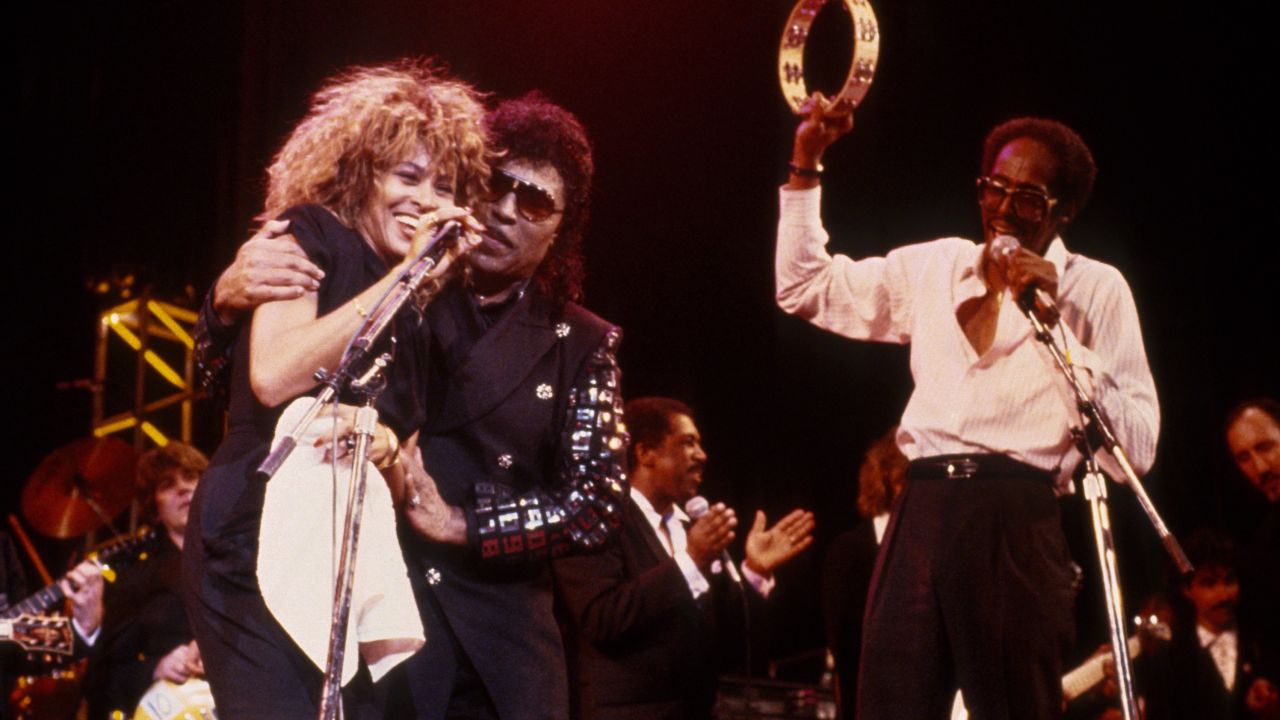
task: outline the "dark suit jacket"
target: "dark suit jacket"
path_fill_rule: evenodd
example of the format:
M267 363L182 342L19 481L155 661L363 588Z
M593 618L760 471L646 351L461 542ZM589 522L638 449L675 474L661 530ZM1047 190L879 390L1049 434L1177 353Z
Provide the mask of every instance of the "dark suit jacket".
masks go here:
M1169 644L1135 660L1135 672L1145 688L1147 720L1244 720L1253 717L1244 707L1244 698L1250 685L1259 677L1266 677L1274 684L1280 685L1280 678L1275 673L1273 659L1249 626L1241 626L1238 637L1236 676L1232 691L1227 690L1208 650L1201 647L1194 627L1175 626L1174 636Z
M118 582L108 586L104 598L105 609L103 631L95 645L86 682L91 718L107 718L112 710L119 709L131 716L138 702L153 683L152 676L159 661L176 647L191 641L193 633L183 605L181 587L181 551L165 536L153 544L154 549L147 560L121 570Z
M719 638L741 623L737 592L719 575L712 578L712 591L695 601L675 560L667 554L640 509L630 501L617 539L603 553L558 559L555 564L557 586L571 623L568 633L576 643L580 716L586 720L605 718L709 718L721 659Z
M533 284L491 328L464 325L480 321L466 293L454 285L428 307L431 364L427 393L427 422L420 439L424 460L445 501L468 511L469 547L444 546L407 534L401 536L426 627L427 646L407 667L418 717L439 717L447 705L451 683L452 643L472 662L501 718L560 718L568 716L568 686L562 641L554 615L549 553L600 546L618 521L627 497L623 467L625 443L616 435L621 406L614 355L619 330L574 304L558 314Z

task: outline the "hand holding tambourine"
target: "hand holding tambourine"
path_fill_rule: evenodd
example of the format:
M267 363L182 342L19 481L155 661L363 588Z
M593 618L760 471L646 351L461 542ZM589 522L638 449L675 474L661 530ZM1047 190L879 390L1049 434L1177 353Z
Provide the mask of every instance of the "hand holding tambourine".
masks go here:
M784 96L794 112L804 118L797 129L792 162L794 167L814 171L804 176L815 177L822 154L836 140L851 131L853 124L853 111L863 100L874 78L879 49L880 36L875 14L867 0L839 0L851 19L853 50L848 73L843 85L833 98L829 98L819 92L809 92L804 75L804 50L813 24L820 10L831 0L799 0L794 7L785 26L779 48L779 79Z

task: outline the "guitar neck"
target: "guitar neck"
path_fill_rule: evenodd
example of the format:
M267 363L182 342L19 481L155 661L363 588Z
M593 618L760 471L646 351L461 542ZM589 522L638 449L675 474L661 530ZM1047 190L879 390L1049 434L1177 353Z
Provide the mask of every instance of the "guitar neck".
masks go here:
M45 587L22 601L4 610L0 617L12 618L22 614L37 615L43 614L48 610L62 603L65 599L65 595L60 587L56 583Z
M1111 652L1097 654L1063 677L1063 695L1065 700L1069 702L1087 692L1103 680L1105 676L1104 664L1113 657ZM1128 639L1127 644L1129 656L1133 658L1138 656L1141 652L1141 643L1138 636L1134 635Z
M114 576L110 573L111 565L118 561L126 561L130 553L137 553L140 549L156 540L159 536L155 530L147 530L139 535L113 544L89 555L90 559L96 562L98 572L103 573L108 580L112 580ZM41 615L64 601L67 597L56 581L16 604L0 611L0 618L12 618L22 614Z

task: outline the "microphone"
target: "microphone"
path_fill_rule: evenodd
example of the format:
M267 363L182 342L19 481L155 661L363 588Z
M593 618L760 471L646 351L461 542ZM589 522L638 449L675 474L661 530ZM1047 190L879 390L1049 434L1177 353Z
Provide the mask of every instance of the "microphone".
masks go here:
M695 496L685 503L685 511L691 519L696 520L704 516L709 512L710 506L709 502L702 496ZM722 551L720 560L727 574L738 585L742 584L741 576L727 549Z
M1055 302L1050 295L1033 283L1027 286L1015 300L1018 307L1027 313L1040 310L1037 314L1047 313L1055 323L1060 314ZM1016 237L1006 234L1000 234L993 238L989 244L988 255L991 260L1002 267L1006 267L1012 256L1016 255L1022 246Z
M429 263L428 271L435 266L448 250L455 246L459 240L463 226L458 220L449 220L439 226L418 257L416 262L425 262Z

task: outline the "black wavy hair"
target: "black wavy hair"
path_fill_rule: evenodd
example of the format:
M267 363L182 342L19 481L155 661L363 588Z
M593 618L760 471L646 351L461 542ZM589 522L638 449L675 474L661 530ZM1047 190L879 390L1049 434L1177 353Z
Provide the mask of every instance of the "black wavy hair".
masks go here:
M508 158L549 164L559 172L565 187L565 207L557 234L546 256L535 272L534 279L559 308L582 297L582 284L585 272L581 245L589 217L589 205L594 167L590 142L582 125L574 115L535 91L516 99L503 101L487 114L485 122L496 151ZM494 164L502 165L501 156Z
M628 450L628 459L630 466L634 467L638 454L638 449L641 444L651 447L658 445L673 431L673 418L678 415L685 415L692 418L694 413L689 406L682 402L672 398L655 396L634 399L626 403L623 414L631 441Z

